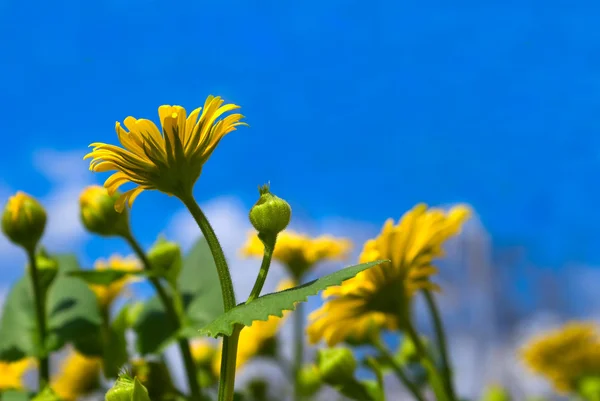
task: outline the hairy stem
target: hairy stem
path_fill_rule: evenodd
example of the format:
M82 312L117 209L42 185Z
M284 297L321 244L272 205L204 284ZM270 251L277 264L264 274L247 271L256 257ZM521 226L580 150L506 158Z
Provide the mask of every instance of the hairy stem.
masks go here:
M27 250L27 254L29 262L29 272L32 285L35 307L37 327L41 348L38 352L41 353L38 355L39 369L39 386L40 392L49 382L49 359L47 354L46 343L47 330L46 319L46 291L41 288L37 268L37 263L35 255L35 250Z
M276 240L276 236L272 238L262 238L264 246L264 253L263 258L259 272L256 280L250 295L246 303L247 303L255 299L259 296L262 289L266 280L271 262L273 251L275 247Z

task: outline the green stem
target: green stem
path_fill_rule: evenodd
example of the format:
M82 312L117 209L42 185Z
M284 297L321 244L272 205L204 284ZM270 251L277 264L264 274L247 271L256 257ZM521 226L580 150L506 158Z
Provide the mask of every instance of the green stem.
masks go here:
M300 401L302 397L300 390L299 376L304 357L304 339L303 335L304 331L304 304L300 302L296 304L296 309L294 313L294 342L295 346L293 370L294 378L294 401ZM301 282L296 279L297 284Z
M210 223L194 199L192 192L178 196L182 202L183 202L197 223L211 251L217 270L221 287L225 313L236 306L235 294L230 273L224 253L216 235ZM221 373L219 385L219 401L232 401L233 397L235 380L235 371L239 333L241 328L234 330L231 336L223 338L223 352L221 362Z
M452 374L445 334L441 316L433 295L429 290L423 290L427 306L433 319L437 345L441 355L442 371L446 384L446 389L452 399L456 400L456 394L453 383Z
M202 399L201 391L197 376L196 368L191 351L190 345L188 340L184 338L179 338L178 341L179 348L182 355L191 395L192 401L198 401ZM177 331L182 325L182 316L177 312L171 299L159 279L155 277L148 277L166 311L167 315ZM123 236L128 243L142 262L143 266L146 271L151 271L151 264L146 254L130 232ZM173 294L176 296L179 294Z
M218 401L233 401L236 369L236 363L238 343L240 334L242 327L236 325L231 335L223 337L222 355L221 359L220 378L218 394Z
M256 280L250 295L246 303L250 302L258 297L264 285L269 269L271 262L273 251L275 247L276 241L276 236L270 237L261 237L259 233L259 235L264 245L264 253L263 258L259 272Z
M27 250L27 254L30 268L29 269L30 278L32 285L34 299L36 312L37 327L41 348L38 352L39 372L39 390L41 391L49 382L49 359L47 354L46 343L47 328L46 325L46 291L41 288L38 275L37 267L37 263L35 255L35 249Z
M373 346L377 349L386 360L392 368L394 372L398 378L402 383L418 401L426 401L422 394L420 392L419 388L411 381L402 368L396 361L393 356L390 352L388 348L382 343L380 339L375 339L373 342Z
M424 346L419 336L410 321L406 321L404 326L406 332L415 346L420 358L420 361L428 373L429 382L438 401L452 401L451 396L446 391L445 383L436 366L430 354Z

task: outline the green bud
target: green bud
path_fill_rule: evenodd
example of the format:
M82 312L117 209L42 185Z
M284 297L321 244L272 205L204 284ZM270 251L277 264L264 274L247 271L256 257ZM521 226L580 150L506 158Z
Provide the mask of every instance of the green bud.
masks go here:
M157 400L165 400L176 391L168 368L164 361L154 361L139 359L132 361L132 375L141 382L140 383L147 388L150 399Z
M170 283L175 284L182 268L182 256L180 247L177 243L168 241L160 236L148 253L148 258L154 272L161 277L167 279Z
M46 386L46 387L34 397L33 397L31 401L61 401L61 398L54 392L50 386Z
M291 207L286 201L272 194L268 184L259 188L260 198L251 209L249 215L250 222L260 235L265 236L275 236L286 228L291 219Z
M498 385L494 385L488 387L484 393L483 398L482 396L482 401L510 401L511 399L510 395L505 389Z
M57 261L49 256L45 250L46 249L41 248L36 256L36 272L39 282L41 290L46 293L56 277L58 273L58 265ZM32 268L28 265L28 269Z
M416 347L413 341L409 338L405 337L402 342L397 354L398 361L402 364L406 364L419 363L420 357ZM422 345L427 348L429 344L425 337L420 337Z
M587 376L580 380L578 386L578 391L581 396L585 399L589 401L600 401L600 376Z
M353 380L354 373L357 367L357 363L351 350L347 348L337 347L339 348L332 348L319 350L317 357L317 363L323 381L331 385L342 385L349 381Z
M117 380L111 389L108 390L105 396L105 401L150 401L150 398L148 394L148 390L141 384L137 377L133 379L127 373L122 373Z
M13 196L9 198L4 210L2 218L2 230L7 237L14 243L23 247L29 251L34 251L43 234L46 224L46 212L42 205L35 199L29 195L19 191Z
M80 203L80 217L83 224L89 232L104 236L109 236L124 235L129 233L129 223L127 209L120 213L115 210L115 203L120 194L116 193L110 196L104 187L94 185L88 187L82 191L79 201Z
M306 365L301 368L298 374L298 381L299 391L303 396L308 397L312 396L320 389L322 385L322 381L321 374L319 370L316 365Z

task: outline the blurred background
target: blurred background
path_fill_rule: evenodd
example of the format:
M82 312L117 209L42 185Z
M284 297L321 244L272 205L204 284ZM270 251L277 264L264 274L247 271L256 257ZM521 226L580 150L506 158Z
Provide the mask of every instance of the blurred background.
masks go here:
M469 203L477 213L460 237L450 242L441 277L444 289L440 299L451 334L459 391L466 396L477 396L485 384L500 383L510 387L517 398L548 393L546 383L526 373L516 358L518 347L533 335L570 319L600 319L600 232L599 192L600 163L600 32L597 28L600 5L591 1L390 1L240 1L78 0L34 1L0 0L0 98L3 145L0 149L0 202L19 189L41 198L50 216L45 245L52 251L75 251L87 267L97 258L129 251L121 241L97 239L85 233L78 219L78 194L86 185L103 182L107 175L90 173L83 159L91 142L116 143L114 124L129 115L156 119L159 104L179 104L191 109L202 105L207 94L219 95L241 106L251 128L242 128L224 139L196 186L196 196L206 208L233 265L235 285L241 297L249 292L259 261L241 261L237 253L250 227L245 215L257 198L257 186L269 180L275 193L291 202L294 211L293 228L312 234L329 233L352 238L358 255L364 241L376 234L387 217L397 219L418 201L443 207L459 202ZM162 232L189 247L199 233L176 199L148 191L138 198L132 214L133 228L146 247ZM0 238L0 298L23 272L24 258L19 249ZM283 272L272 268L271 289ZM338 266L331 265L314 272L317 277ZM314 296L308 310L322 302ZM150 291L142 286L136 289L142 296Z

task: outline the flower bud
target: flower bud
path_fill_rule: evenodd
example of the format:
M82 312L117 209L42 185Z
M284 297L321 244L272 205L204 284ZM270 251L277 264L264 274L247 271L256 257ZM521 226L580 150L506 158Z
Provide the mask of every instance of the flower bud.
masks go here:
M57 261L49 256L45 250L42 247L35 257L36 263L36 272L41 290L45 293L47 292L50 286L56 277L58 273L58 265ZM28 268L32 268L29 265Z
M323 349L319 351L317 358L318 365L323 381L331 385L342 385L349 381L353 380L353 376L357 366L357 363L351 350L347 348L338 347L338 348Z
M578 385L578 392L584 399L592 401L600 400L600 376L588 376L581 379Z
M148 390L141 384L137 377L133 379L127 374L121 374L111 389L109 389L105 396L105 401L150 401L150 398L148 394Z
M291 219L291 207L286 201L272 194L268 184L259 188L260 198L251 209L249 214L249 218L254 228L258 231L259 235L275 236L286 228Z
M505 389L498 385L494 385L488 387L484 393L483 398L482 396L482 401L510 401L511 397Z
M401 344L400 348L398 352L398 358L401 364L410 364L419 362L420 358L417 348L414 343L409 337L405 337ZM420 336L421 342L424 347L428 348L428 343L426 338Z
M149 397L153 400L164 399L168 399L168 395L175 393L175 387L171 379L171 376L165 362L161 361L156 361L137 359L131 362L132 368L132 374L139 380L141 384L147 388Z
M180 247L177 243L168 241L162 237L159 237L157 241L149 251L148 254L148 258L154 272L161 277L165 278L172 284L176 283L182 268L182 256Z
M29 251L33 251L43 235L46 223L46 213L42 205L36 199L20 191L10 198L5 207L2 218L2 230L7 237L14 243L23 247Z
M54 392L50 386L46 386L46 387L34 397L33 397L31 401L61 401L61 398Z
M129 233L129 226L127 210L120 213L115 210L115 203L121 194L117 193L110 196L104 187L94 185L88 187L82 191L79 201L80 203L80 217L87 230L93 233L103 236L108 236L123 235Z
M322 381L321 374L319 370L316 365L306 365L301 368L298 374L298 382L299 390L300 394L306 397L311 397L320 389L322 385Z

